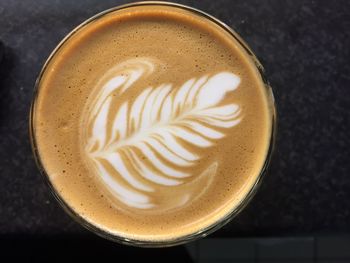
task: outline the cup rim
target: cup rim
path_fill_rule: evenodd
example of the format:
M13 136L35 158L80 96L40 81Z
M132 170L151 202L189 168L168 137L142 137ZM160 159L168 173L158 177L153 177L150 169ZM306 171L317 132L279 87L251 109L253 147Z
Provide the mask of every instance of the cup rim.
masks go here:
M97 235L109 240L123 244L140 247L168 247L183 244L206 236L214 232L225 225L238 215L250 202L256 193L261 184L263 178L266 174L273 153L277 128L277 123L276 106L271 86L265 76L264 68L263 67L253 52L245 42L233 29L223 22L207 13L196 8L181 4L161 1L142 1L140 2L135 2L118 6L104 10L85 20L68 33L59 43L50 54L43 65L35 83L29 117L29 133L31 146L36 164L41 174L53 195L63 209L68 214L77 222L84 227ZM196 232L172 239L157 240L135 239L128 238L107 232L103 229L98 227L77 213L60 195L53 185L42 163L36 140L34 123L36 103L40 89L40 83L48 65L63 45L77 32L85 26L94 21L101 18L106 15L115 11L138 6L147 6L158 5L179 8L193 13L207 19L220 27L230 34L247 53L256 67L260 75L266 89L266 93L271 115L271 129L269 145L265 160L260 172L251 188L235 207L223 217Z

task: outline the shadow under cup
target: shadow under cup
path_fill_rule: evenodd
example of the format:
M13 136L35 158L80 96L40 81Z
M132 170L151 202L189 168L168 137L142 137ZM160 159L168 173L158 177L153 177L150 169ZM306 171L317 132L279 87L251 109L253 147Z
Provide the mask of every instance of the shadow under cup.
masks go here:
M211 16L199 10L186 6L178 4L162 2L138 2L133 4L123 5L110 9L98 14L84 22L68 34L59 44L51 54L44 65L39 75L35 84L34 95L30 115L30 139L35 159L41 173L42 173L52 192L65 211L72 216L72 218L88 229L100 236L120 243L136 246L151 247L161 247L177 245L191 241L205 236L220 228L234 218L250 201L256 192L270 161L275 139L276 127L276 110L272 90L265 77L263 68L253 53L236 32L222 22ZM236 207L220 219L207 227L191 234L174 239L162 241L150 241L130 239L107 232L89 222L71 208L60 195L51 182L46 172L42 163L35 136L35 113L37 97L40 91L40 83L42 78L45 73L47 66L66 41L79 30L90 23L99 19L113 11L124 9L131 7L145 6L146 5L157 5L186 10L211 22L219 26L232 36L233 39L240 44L243 49L254 63L265 85L271 121L271 132L269 146L265 161L259 175L250 190Z

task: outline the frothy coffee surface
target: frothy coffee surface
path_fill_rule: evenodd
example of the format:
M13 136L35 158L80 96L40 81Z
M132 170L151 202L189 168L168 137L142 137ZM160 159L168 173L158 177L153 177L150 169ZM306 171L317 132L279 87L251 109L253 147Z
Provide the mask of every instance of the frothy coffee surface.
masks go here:
M161 6L144 6L124 9L110 13L78 30L58 51L47 66L39 86L40 90L34 110L35 136L41 160L51 182L63 200L76 212L92 224L114 234L129 238L145 240L159 240L170 239L195 232L215 222L237 206L254 184L265 161L271 134L271 123L267 97L262 81L250 58L236 41L225 31L215 24L189 12L178 8Z

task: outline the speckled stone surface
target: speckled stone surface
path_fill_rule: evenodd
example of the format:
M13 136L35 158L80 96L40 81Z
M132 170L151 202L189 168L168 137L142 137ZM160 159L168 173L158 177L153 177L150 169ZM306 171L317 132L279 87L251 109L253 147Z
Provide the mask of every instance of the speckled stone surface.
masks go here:
M279 125L276 149L270 171L266 177L259 192L245 210L232 222L212 236L262 236L315 235L319 233L350 233L350 53L350 1L313 1L247 0L217 1L178 1L201 9L219 18L235 29L246 41L256 53L265 67L267 76L274 89L279 115ZM75 234L91 235L68 216L58 205L35 166L30 147L28 132L28 117L34 82L46 58L62 38L77 25L96 13L129 1L100 1L96 0L78 1L50 1L42 0L26 1L14 0L10 1L0 0L0 40L4 45L4 55L0 67L0 235L36 235Z

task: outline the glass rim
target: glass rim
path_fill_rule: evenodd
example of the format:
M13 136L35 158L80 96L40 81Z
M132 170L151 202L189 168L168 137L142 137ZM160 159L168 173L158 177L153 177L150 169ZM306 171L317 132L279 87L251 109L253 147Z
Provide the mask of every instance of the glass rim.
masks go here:
M118 6L104 10L85 20L68 33L59 43L50 54L43 65L35 83L30 111L29 122L29 133L31 146L35 161L40 172L55 198L63 209L78 223L95 234L109 240L123 244L140 247L168 247L183 244L206 236L214 232L228 223L243 210L255 195L268 168L274 148L277 128L277 123L276 106L271 86L265 76L263 67L253 52L239 35L230 27L220 20L201 10L185 5L176 3L160 1L143 1L139 2L135 2ZM47 67L50 62L65 43L77 32L84 27L92 22L101 18L106 15L115 11L125 9L131 7L144 6L153 5L173 7L182 9L193 13L212 22L223 29L233 37L249 56L256 67L264 85L270 113L271 123L271 128L269 146L264 163L254 183L246 194L232 210L206 227L192 233L172 239L157 240L135 239L131 239L111 233L95 225L77 213L60 195L53 185L42 163L35 136L35 129L34 124L36 103L40 89L40 84Z

